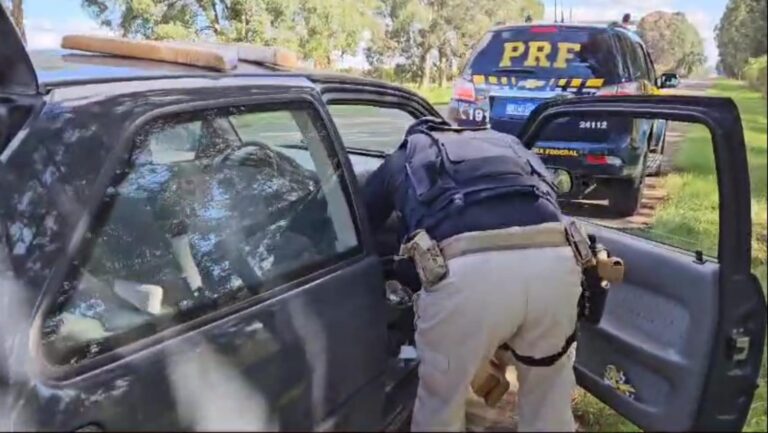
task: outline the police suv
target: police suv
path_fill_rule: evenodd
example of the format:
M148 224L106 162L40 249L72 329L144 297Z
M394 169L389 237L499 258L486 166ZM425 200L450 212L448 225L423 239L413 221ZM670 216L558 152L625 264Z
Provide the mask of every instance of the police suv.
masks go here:
M302 69L288 53L269 47L173 43L95 37L65 37L63 49L29 56L4 10L0 8L0 277L0 430L108 431L113 430L187 430L398 431L408 424L418 382L411 291L393 283L393 261L400 240L396 214L383 231L371 232L359 189L416 118L441 116L429 103L409 90L377 81ZM765 297L749 269L751 205L743 137L736 107L728 98L618 98L583 98L552 102L538 107L520 133L529 148L539 130L567 113L655 116L706 123L714 131L719 186L729 202L721 208L719 259L666 247L614 230L587 223L587 229L626 263L625 282L611 288L600 324L579 324L576 375L580 385L645 430L740 430L750 409L765 340ZM384 119L375 115L382 110L397 114Z
M633 32L619 26L604 27L566 24L500 26L486 33L473 49L460 78L456 80L449 113L449 119L460 125L474 125L490 123L491 127L502 132L517 135L533 109L543 101L582 95L605 96L654 95L660 88L676 86L677 78L673 73L657 77L653 63L639 37ZM535 150L567 187L561 190L561 199L608 199L610 207L620 216L629 216L635 213L641 200L643 180L646 173L655 174L660 170L667 124L662 120L628 121L613 120L597 115L588 119L565 121L553 128L536 143Z

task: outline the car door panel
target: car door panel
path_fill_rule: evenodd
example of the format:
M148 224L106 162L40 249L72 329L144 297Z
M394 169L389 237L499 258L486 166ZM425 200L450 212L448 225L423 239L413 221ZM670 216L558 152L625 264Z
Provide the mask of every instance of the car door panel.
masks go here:
M372 258L343 265L335 272L270 301L182 335L156 335L156 341L148 341L149 348L97 370L66 380L41 380L24 401L24 405L41 429L72 429L93 423L107 430L150 429L260 429L309 430L333 416L355 394L367 396L361 403L369 408L364 412L350 411L336 422L337 428L368 431L379 428L381 420L372 415L381 409L384 383L371 374L384 366L384 345L371 345L371 341L384 340L382 295L371 283L382 277L378 262Z
M0 416L0 424L7 428L69 430L91 425L106 430L150 429L167 430L210 429L261 429L308 430L333 424L333 429L377 430L382 424L386 338L383 280L379 261L358 246L300 279L286 274L269 292L147 336L93 359L93 364L52 365L42 352L40 339L43 318L59 287L51 286L46 298L39 302L30 334L30 376L16 382L3 408L12 407L14 413L7 418ZM348 206L352 219L358 219L347 194L339 194L342 202L331 202L335 206ZM190 108L165 106L162 115ZM349 173L339 174L338 181L347 186ZM263 102L260 96L249 103Z
M719 274L718 266L710 262L697 262L693 255L649 242L636 239L611 230L589 224L588 229L615 255L622 258L627 265L624 282L610 289L603 318L598 326L582 324L579 329L576 369L578 383L604 401L610 401L612 407L627 418L641 421L637 424L645 430L686 430L696 414L699 396L704 386L716 325L712 318L717 316L718 306ZM616 396L618 383L611 384L607 366L615 366L624 374L627 384L635 389L627 396Z
M599 114L704 124L711 133L717 173L719 204L718 259L705 258L702 252L685 252L612 229L588 224L588 229L615 255L623 259L626 267L625 280L609 290L603 318L599 325L580 324L575 367L579 384L642 429L671 431L688 430L737 430L744 424L756 386L766 336L766 299L757 279L750 272L751 251L749 175L741 120L733 100L720 97L644 96L579 99L549 102L533 112L521 135L522 140L530 149L545 126L563 117L578 117Z
M318 80L324 100L333 109L335 105L358 106L365 109L382 109L385 122L371 125L367 133L381 140L383 136L388 143L390 152L396 148L402 139L402 134L415 119L429 116L439 118L443 118L434 108L420 97L411 93L385 85L375 85L374 83L342 84L331 81ZM413 344L413 311L409 308L405 310L400 307L390 307L388 329L391 342L388 363L384 379L386 384L384 415L384 429L397 431L402 429L410 415L418 383L417 367L419 362L414 359L399 359L399 349L401 344ZM400 235L396 215L392 214L385 228L373 234L372 250L378 253L383 259L385 276L394 272L391 256L396 254L400 239ZM387 151L369 155L355 155L351 150L348 156L354 162L353 166L357 172L358 188L363 186L368 176L383 160ZM334 126L340 137L349 138L339 141L351 148L358 147L359 134L347 135L346 124L340 118L334 118ZM408 114L400 116L392 116L394 111ZM333 116L333 110L329 110Z

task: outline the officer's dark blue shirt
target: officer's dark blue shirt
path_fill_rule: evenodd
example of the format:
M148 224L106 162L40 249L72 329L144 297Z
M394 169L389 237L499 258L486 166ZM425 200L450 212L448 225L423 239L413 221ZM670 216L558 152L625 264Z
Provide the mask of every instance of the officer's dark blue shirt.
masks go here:
M560 211L554 204L533 196L512 196L506 195L488 199L477 205L463 207L450 218L446 218L428 233L438 241L466 232L491 230L516 226L525 226L560 221ZM406 146L401 146L389 156L370 176L363 187L363 193L372 231L376 231L382 227L395 210L402 214L404 209L397 209L397 204L401 202L397 198L405 194L409 184L406 178ZM408 215L401 215L407 220ZM408 233L401 233L402 237Z

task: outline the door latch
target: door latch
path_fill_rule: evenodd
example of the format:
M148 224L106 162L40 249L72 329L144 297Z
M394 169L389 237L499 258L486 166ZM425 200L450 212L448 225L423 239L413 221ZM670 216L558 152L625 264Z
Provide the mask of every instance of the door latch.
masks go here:
M742 330L738 330L733 332L729 342L731 357L732 360L737 361L742 361L746 359L748 355L750 346L750 337L744 335Z

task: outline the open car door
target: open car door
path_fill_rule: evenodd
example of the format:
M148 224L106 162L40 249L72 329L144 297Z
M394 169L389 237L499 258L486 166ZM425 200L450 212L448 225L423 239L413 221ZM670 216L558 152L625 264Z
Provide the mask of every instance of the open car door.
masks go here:
M5 7L0 4L0 49L0 101L0 153L20 129L31 113L34 107L41 102L42 98L35 70L18 33Z
M766 300L757 278L751 272L751 211L750 186L744 136L738 111L732 100L725 98L671 96L607 98L591 97L549 102L535 108L519 135L527 148L532 148L545 129L569 118L577 117L588 124L596 118L610 122L643 119L657 119L698 124L711 135L719 203L718 239L712 258L701 252L674 248L585 219L585 226L613 255L623 258L626 269L624 281L609 289L605 310L599 325L579 324L575 370L579 385L642 429L655 431L712 430L739 431L744 425L756 387L766 335Z

